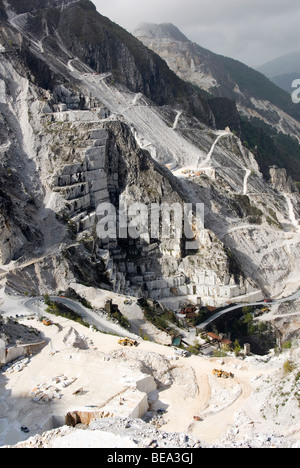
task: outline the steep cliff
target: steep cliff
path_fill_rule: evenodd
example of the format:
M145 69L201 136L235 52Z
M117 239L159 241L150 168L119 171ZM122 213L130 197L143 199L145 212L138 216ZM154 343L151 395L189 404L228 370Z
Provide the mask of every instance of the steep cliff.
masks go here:
M202 297L207 304L215 305L242 295L244 299L261 297L261 293L281 293L284 289L293 287L293 275L298 271L299 245L298 227L299 209L299 192L278 194L278 188L269 186L264 179L254 155L229 128L219 131L209 125L219 119L218 115L193 87L184 83L169 70L164 62L126 32L98 14L91 2L56 2L6 4L2 14L1 44L5 50L0 56L1 154L1 264L0 277L9 291L37 294L67 289L72 281L96 287L177 304L186 297ZM204 227L192 226L192 237L174 235L181 226L169 215L171 230L166 238L156 231L135 237L101 238L97 230L100 217L96 209L104 203L110 203L118 214L122 205L131 206L141 202L148 208L176 204L180 211L186 203L204 205ZM221 99L219 105L227 104L228 110L222 121L222 126L233 125L234 105ZM186 240L199 240L197 248L191 249ZM158 218L156 228L160 229L165 218Z
M11 9L10 21L13 26L22 31L22 35L31 38L40 51L46 54L46 49L50 52L59 60L71 59L77 57L98 73L112 72L115 80L125 85L133 92L140 92L151 99L158 105L180 103L201 120L208 124L214 124L213 115L208 104L194 87L182 81L169 69L161 58L145 47L135 38L126 31L97 12L95 7L89 0L71 1L60 1L53 2L32 2L27 6L23 2L19 5L14 2L8 3ZM44 78L40 72L40 60L37 56L36 51L30 50L26 47L25 54L29 63L37 68L36 72L42 86ZM49 68L53 67L53 59Z

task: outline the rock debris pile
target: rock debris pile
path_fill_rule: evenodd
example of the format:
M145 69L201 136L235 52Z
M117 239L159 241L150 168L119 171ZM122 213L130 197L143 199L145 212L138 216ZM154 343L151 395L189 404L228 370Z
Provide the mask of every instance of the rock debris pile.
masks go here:
M30 395L34 403L48 403L54 400L60 400L63 395L62 390L68 387L74 383L77 379L76 377L70 378L72 379L67 378L64 374L61 374L52 378L47 382L39 384L35 387L33 389Z
M33 437L25 442L17 444L16 448L54 448L60 446L60 440L64 439L64 445L70 447L74 446L78 447L81 439L81 447L88 445L92 449L91 443L96 447L101 447L104 440L108 439L113 441L115 436L119 443L119 447L144 448L202 448L201 442L195 439L190 435L179 433L170 433L157 430L151 425L139 419L115 418L108 418L96 421L90 424L90 426L79 425L75 428L71 428L66 426Z

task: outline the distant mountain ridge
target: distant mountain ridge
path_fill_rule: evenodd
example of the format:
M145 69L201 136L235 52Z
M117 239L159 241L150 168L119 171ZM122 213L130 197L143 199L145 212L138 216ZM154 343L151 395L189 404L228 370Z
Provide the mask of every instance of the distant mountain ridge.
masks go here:
M171 69L182 79L195 85L205 91L211 96L230 99L235 102L241 119L241 137L249 146L254 153L258 147L260 152L256 156L266 178L271 164L276 164L280 167L285 167L300 182L300 106L293 103L290 94L277 86L263 74L236 60L216 54L185 38L175 26L168 24L155 25L149 24L143 24L134 31L134 35L148 47L162 57ZM227 117L219 107L215 115L219 124L223 126Z
M270 101L274 105L280 108L300 122L300 109L292 103L290 96L271 82L261 73L236 60L216 54L187 39L176 26L169 24L154 25L145 23L134 31L135 36L164 59L172 70L185 80L189 78L191 82L197 85L213 95L219 97L225 97L237 101L240 105L252 107L251 98Z
M277 58L257 68L258 71L262 73L278 86L290 93L292 92L292 82L296 79L300 79L300 51L296 51Z
M275 59L257 68L257 70L264 74L268 77L271 77L282 74L287 74L296 72L300 74L300 51L296 51L282 56Z

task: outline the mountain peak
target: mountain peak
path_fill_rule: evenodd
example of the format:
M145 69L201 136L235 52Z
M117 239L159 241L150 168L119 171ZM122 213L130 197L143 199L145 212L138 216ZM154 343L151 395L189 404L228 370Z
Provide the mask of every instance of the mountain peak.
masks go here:
M162 39L174 40L180 42L190 42L188 38L174 25L171 23L153 24L155 23L142 23L135 29L134 34L137 38L142 37L146 37L149 39L157 39L164 40Z

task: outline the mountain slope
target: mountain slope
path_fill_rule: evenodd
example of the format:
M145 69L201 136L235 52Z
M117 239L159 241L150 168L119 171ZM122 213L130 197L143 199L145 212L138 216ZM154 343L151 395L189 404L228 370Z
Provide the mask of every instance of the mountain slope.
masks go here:
M300 75L300 52L298 51L282 56L271 61L259 67L258 66L258 71L262 73L278 86L280 87L289 93L291 93L293 89L292 87L292 83L295 79L299 79Z
M294 105L288 95L260 73L236 60L216 54L186 39L174 25L159 25L143 24L133 32L136 37L166 60L171 69L184 79L192 82L216 96L222 96L237 101L240 106L255 108L255 104L251 103L251 98L268 101L296 119L300 120L300 109ZM176 35L173 30L179 31ZM173 33L169 30L171 26Z
M272 77L280 74L284 72L289 73L295 72L300 73L300 52L296 51L282 56L275 59L265 64L258 67L258 71L264 74L268 77Z
M137 40L123 29L98 13L94 5L89 0L74 1L59 1L53 2L44 2L47 7L43 9L40 5L34 9L34 1L30 5L30 14L22 13L25 7L21 1L18 5L11 1L11 10L17 14L14 18L11 12L11 23L18 29L22 28L26 16L26 32L26 37L39 39L37 43L41 49L47 45L53 52L60 55L62 51L62 44L70 57L78 57L85 63L99 73L112 72L115 79L129 88L132 92L141 92L159 105L172 104L179 102L204 122L208 124L213 124L213 117L208 105L195 88L179 79L158 56L147 49Z
M256 159L265 147L264 135L248 125L250 146L257 140L256 154L226 125L243 125L233 102L226 97L207 101L201 92L181 82L153 52L149 53L140 42L135 56L129 45L138 41L96 13L89 1L18 1L0 2L0 206L0 315L22 321L37 315L31 324L44 334L45 347L35 356L1 370L1 445L28 437L20 429L21 424L29 428L27 447L82 445L176 446L194 443L191 433L206 434L208 444L231 446L294 446L299 398L298 349L293 346L299 335L297 298L300 274L300 194L285 169L267 168L271 180L267 182ZM251 339L265 343L272 323L290 349L274 357L243 356L244 362L228 359L226 366L234 365L234 380L215 379L212 374L216 360L206 357L177 358L169 345L178 332L196 353L196 327L178 329L175 313L184 304L204 305L194 322L202 320L206 310L229 302L252 303L275 295L290 299L272 304L272 313L256 319L268 322L253 326L251 313L224 326L224 334L246 327ZM8 332L0 340L0 366L28 348L18 335L18 349L10 349ZM168 435L130 418L144 415L151 403L154 424L190 435ZM116 419L102 419L88 430L63 428L44 434L52 423L88 423L111 413ZM135 332L141 335L138 348L121 348L115 335L95 333L95 326L104 332L121 334L136 339ZM52 311L62 308L64 317L55 317L53 326L45 327L39 316L47 314L39 298L42 294ZM194 217L186 233L187 206L205 213L200 225ZM103 221L115 231L101 236ZM66 306L72 307L74 321L65 318ZM127 230L123 221L132 221L132 213L139 214ZM206 339L200 339L205 355L208 351ZM79 322L77 312L85 317L85 327ZM161 408L168 408L166 418L159 415ZM149 59L139 62L141 51ZM67 297L82 301L82 306ZM289 374L282 375L288 364ZM195 414L204 419L199 424ZM112 322L117 318L123 327ZM165 344L148 343L148 339ZM128 206L129 212L119 218Z
M294 287L293 279L299 268L299 193L285 172L273 170L271 184L265 181L253 153L226 126L237 113L233 103L226 98L206 101L194 87L181 82L153 52L148 52L141 43L97 13L91 3L84 0L79 2L61 2L30 5L30 13L25 11L23 2L17 3L18 11L12 5L2 10L1 41L5 51L0 55L1 125L1 183L0 278L8 291L38 295L66 290L74 283L162 301L176 308L183 299L201 297L204 303L214 305L242 296L241 300L258 299L264 294L281 293ZM148 207L175 203L182 208L185 203L204 204L205 225L193 231L199 242L197 249L189 249L186 237L164 237L157 233L150 237L102 239L98 234L97 206L109 201L118 212L123 203L128 206L142 202ZM209 125L226 105L222 131ZM138 60L141 51L149 58L143 68ZM134 56L129 43L138 44L138 54ZM183 94L176 98L177 86L178 81ZM155 103L156 95L163 88L162 97ZM138 86L130 80L137 78ZM121 70L124 76L117 78Z
M240 114L243 120L240 136L250 144L243 130L251 122L250 132L263 134L267 144L262 150L262 155L258 158L264 161L262 168L264 175L268 178L268 172L265 168L273 164L286 168L296 179L300 181L300 165L299 154L300 148L296 145L293 152L287 157L282 154L281 148L273 134L282 133L288 136L290 135L300 141L300 107L293 103L289 94L277 86L262 74L235 60L215 54L188 40L180 37L179 32L174 34L175 26L161 25L143 24L135 30L134 34L148 47L160 55L168 64L173 71L186 81L191 82L215 96L222 96L235 101ZM256 144L250 147L255 151Z

